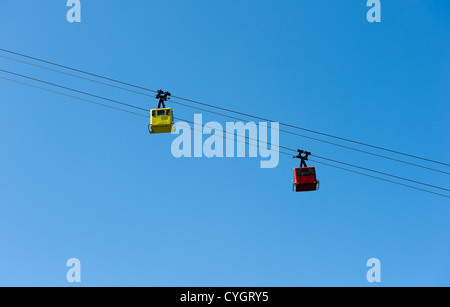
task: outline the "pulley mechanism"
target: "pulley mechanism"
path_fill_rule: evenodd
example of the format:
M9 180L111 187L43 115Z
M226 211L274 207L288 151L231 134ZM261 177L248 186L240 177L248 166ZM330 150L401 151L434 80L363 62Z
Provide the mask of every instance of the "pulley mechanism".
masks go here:
M306 162L308 159L309 155L311 155L311 152L308 152L303 150L297 149L298 155L293 157L293 158L297 158L301 160L300 165L300 167L307 167Z
M158 107L158 109L160 109L162 105L162 108L166 108L165 106L165 102L170 99L171 93L167 91L164 92L164 91L160 89L160 91L159 89L155 98L159 100Z

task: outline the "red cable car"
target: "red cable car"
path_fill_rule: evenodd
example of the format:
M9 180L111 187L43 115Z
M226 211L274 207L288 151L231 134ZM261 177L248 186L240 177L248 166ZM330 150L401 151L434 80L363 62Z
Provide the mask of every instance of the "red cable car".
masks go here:
M293 190L296 192L315 191L319 189L319 182L316 177L315 167L301 167L299 168L295 168L294 171L294 177Z
M297 158L301 159L301 163L299 168L294 168L294 176L293 191L298 192L315 191L319 189L319 181L317 180L315 168L313 167L307 167L306 162L304 162L308 160L308 156L312 153L298 150L299 154L293 158Z

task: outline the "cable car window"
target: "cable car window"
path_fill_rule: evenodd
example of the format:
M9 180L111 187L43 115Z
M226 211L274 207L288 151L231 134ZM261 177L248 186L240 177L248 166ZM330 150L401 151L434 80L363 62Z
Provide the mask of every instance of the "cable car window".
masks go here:
M301 171L301 175L305 175L303 176L308 175L309 175L309 170L307 169L302 169Z
M170 110L166 110L166 115L170 115Z
M162 116L165 115L165 110L157 110L157 114L158 116Z
M301 176L301 172L300 169L296 169L296 176Z
M156 115L156 113L153 109L152 113L152 117L155 117Z
M310 175L315 175L315 169L310 169Z

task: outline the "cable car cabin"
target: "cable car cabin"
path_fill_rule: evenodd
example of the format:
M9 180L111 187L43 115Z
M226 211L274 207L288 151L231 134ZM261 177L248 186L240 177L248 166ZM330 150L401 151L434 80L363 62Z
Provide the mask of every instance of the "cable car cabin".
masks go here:
M173 112L171 108L161 108L155 109L150 110L150 123L149 130L151 134L166 133L170 133L174 131L173 118Z
M315 167L302 167L300 168L295 168L294 171L294 179L293 190L296 192L315 191L319 189L319 182L316 177Z

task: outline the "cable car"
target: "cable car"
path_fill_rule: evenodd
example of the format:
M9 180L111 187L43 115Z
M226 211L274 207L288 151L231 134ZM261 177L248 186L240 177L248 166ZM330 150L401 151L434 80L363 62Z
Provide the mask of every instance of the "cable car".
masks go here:
M319 189L319 182L316 177L316 172L314 167L301 167L299 168L295 168L294 171L294 177L293 190L296 192L298 192L315 191Z
M175 129L173 122L173 112L171 108L160 108L158 109L154 109L150 110L150 120L149 131L151 134L166 133L172 133Z
M165 102L170 99L171 93L166 91L158 90L157 94L155 98L159 100L158 107L157 109L150 109L150 119L149 130L150 134L170 133L175 131L175 127L173 123L173 112L171 108L165 108Z
M308 160L308 156L312 153L301 150L298 150L299 154L293 158L301 159L301 163L299 168L294 168L294 173L293 192L300 192L315 191L319 189L319 181L317 180L315 168L313 167L307 167L306 162Z

